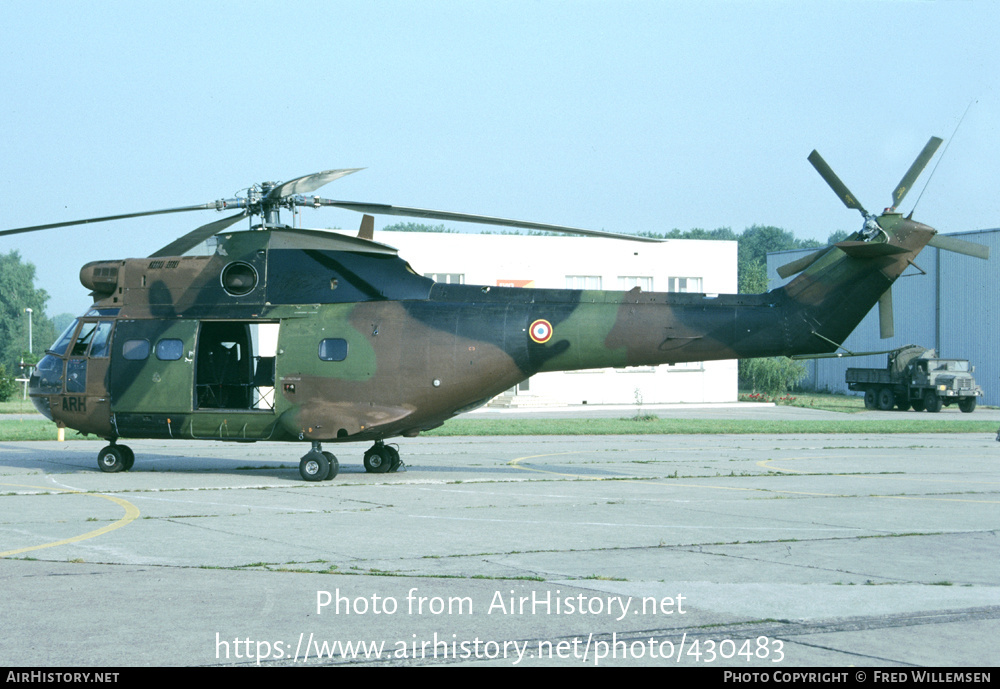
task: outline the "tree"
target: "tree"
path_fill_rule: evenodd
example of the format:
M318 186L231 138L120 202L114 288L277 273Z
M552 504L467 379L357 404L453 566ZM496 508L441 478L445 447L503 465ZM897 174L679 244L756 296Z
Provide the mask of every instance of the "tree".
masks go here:
M381 231L416 232L455 233L458 231L449 228L442 224L433 226L415 222L400 222L384 226Z
M25 309L30 308L32 350L39 353L54 340L55 334L51 321L45 316L45 305L49 297L44 290L34 288L35 268L31 263L24 263L16 250L0 255L0 363L8 371L18 371L21 353L29 349L29 317Z
M785 357L743 359L739 360L739 375L743 388L773 396L783 394L793 387L806 376L806 369L803 362Z
M0 363L0 402L8 401L18 390L18 385L14 378L14 376L8 375L5 367Z

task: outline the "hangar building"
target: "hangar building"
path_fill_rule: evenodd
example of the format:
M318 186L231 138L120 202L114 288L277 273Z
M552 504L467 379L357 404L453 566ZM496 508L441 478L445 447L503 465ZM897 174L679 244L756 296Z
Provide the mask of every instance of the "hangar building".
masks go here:
M591 237L532 235L401 232L376 231L374 240L393 246L417 273L448 283L545 288L594 289L627 291L638 286L644 291L674 292L735 293L737 289L737 243L733 241L672 239L657 243L637 242ZM509 403L534 405L561 404L713 403L737 400L737 362L730 360L573 372L540 373L507 394Z
M880 338L877 307L869 314L842 345L851 352L884 351L911 344L935 349L940 357L968 359L975 368L975 379L985 392L979 403L993 406L1000 405L1000 333L997 328L1000 317L1000 228L948 235L990 247L990 260L983 260L931 247L925 248L916 259L916 267L909 268L892 287L895 336L884 340ZM870 356L807 360L807 378L802 384L805 389L834 392L848 392L844 375L848 367L885 367L886 354ZM812 249L769 253L767 261L769 284L772 289L785 283L776 273L776 268L809 253Z

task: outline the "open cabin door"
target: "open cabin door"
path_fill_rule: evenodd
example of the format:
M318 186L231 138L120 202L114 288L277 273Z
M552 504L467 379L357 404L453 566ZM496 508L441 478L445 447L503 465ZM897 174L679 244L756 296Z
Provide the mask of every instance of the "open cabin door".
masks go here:
M275 361L279 324L241 321L203 321L200 328L196 360L195 400L196 410L249 410L273 412L274 400Z

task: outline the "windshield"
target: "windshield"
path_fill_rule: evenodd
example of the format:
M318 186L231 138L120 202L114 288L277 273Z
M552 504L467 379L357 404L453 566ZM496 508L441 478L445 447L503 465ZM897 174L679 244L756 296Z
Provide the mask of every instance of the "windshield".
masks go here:
M968 361L962 360L939 360L934 363L933 370L938 371L968 372L970 370Z
M52 347L48 351L54 354L62 355L66 352L67 348L79 321L79 319L75 319L60 336Z

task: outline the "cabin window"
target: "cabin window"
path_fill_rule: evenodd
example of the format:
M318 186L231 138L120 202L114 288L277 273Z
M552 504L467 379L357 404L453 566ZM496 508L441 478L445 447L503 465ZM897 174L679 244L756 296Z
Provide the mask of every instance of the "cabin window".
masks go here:
M123 344L122 351L123 358L127 360L144 360L149 356L150 348L150 344L148 340L142 339L136 339L132 340L128 340Z
M321 341L319 347L319 358L324 361L341 361L345 360L348 352L348 342L341 338L328 338Z
M157 342L155 351L157 359L164 361L172 361L180 359L183 354L184 348L183 340L178 339L163 339Z

